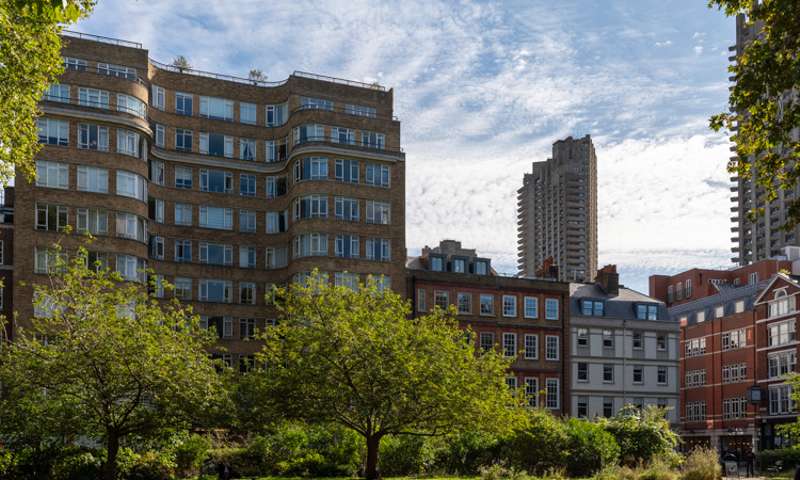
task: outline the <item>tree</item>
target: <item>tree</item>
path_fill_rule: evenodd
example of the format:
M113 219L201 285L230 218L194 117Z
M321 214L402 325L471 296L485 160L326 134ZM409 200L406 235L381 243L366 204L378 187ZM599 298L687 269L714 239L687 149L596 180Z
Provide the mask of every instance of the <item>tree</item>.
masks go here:
M202 413L212 411L224 396L223 379L206 353L214 339L199 326L199 319L176 300L165 301L149 296L143 285L123 281L119 274L97 265L88 267L88 252L82 247L71 260L63 260L63 255L56 254L56 273L51 274L50 284L34 285L36 313L29 328L19 328L14 341L4 346L0 355L0 383L4 386L0 403L0 427L4 441L24 441L30 431L15 428L31 413L37 413L36 424L47 437L81 437L101 439L108 453L103 468L103 478L113 480L117 472L116 458L121 442L133 434L138 438L152 437L165 429L187 425Z
M182 70L185 69L191 69L191 65L189 61L185 56L181 55L179 55L173 59L172 65Z
M678 443L678 435L672 431L665 415L665 409L652 406L641 409L633 405L625 405L615 416L609 419L599 419L600 424L613 435L619 446L619 454L621 461L629 465L634 466L641 462L649 462L654 456L666 454L672 451Z
M754 179L756 185L764 189L766 203L776 199L779 190L793 190L800 178L800 135L791 132L800 127L800 23L800 3L796 0L772 0L757 2L750 0L709 0L709 6L720 8L727 16L742 15L747 28L754 27L758 33L746 47L735 65L728 67L737 80L729 97L730 113L721 113L711 117L710 125L716 132L724 128L733 133L732 139L736 142L736 158L729 163L728 170L744 179ZM793 199L788 204L788 218L784 228L790 228L800 222L800 199ZM764 213L762 208L749 211L751 217Z
M0 183L7 184L17 171L32 179L35 175L34 157L40 149L36 119L40 114L38 103L48 86L56 80L63 70L60 33L63 26L89 14L95 0L0 0L0 82Z
M511 429L524 419L517 400L505 384L505 372L509 365L496 351L476 355L475 344L464 340L470 335L459 329L451 314L437 309L432 314L411 320L409 304L394 292L379 289L373 281L354 289L330 285L325 277L314 274L305 285L294 284L287 288L277 290L275 295L279 318L277 326L268 328L261 336L265 344L260 355L266 366L254 376L256 386L262 394L261 413L270 412L314 422L335 422L355 431L366 441L366 476L370 479L378 478L378 455L381 439L387 435L440 435L461 429Z
M248 76L250 80L257 81L263 81L267 79L266 74L265 76L261 69L251 69L249 72Z

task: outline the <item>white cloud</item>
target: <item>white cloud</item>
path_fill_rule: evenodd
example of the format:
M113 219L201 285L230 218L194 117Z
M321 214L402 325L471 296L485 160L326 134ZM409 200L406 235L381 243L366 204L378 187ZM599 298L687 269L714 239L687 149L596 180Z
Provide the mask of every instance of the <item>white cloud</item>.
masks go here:
M667 40L665 41L659 41L655 43L655 46L658 47L667 47L672 45L672 41L671 40Z
M693 49L696 55L700 55L703 53L704 49L705 48L701 45L697 45L693 47Z

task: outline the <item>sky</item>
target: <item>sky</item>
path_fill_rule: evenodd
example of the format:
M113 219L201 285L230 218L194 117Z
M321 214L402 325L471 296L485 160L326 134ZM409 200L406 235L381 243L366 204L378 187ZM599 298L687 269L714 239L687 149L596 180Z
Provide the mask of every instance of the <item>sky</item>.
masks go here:
M695 266L730 268L730 181L726 168L729 139L708 129L708 116L727 109L728 46L735 42L734 20L706 7L706 0L547 1L533 0L496 2L417 0L382 2L357 0L281 1L101 0L91 16L72 28L79 31L141 42L153 59L168 63L177 55L185 55L194 68L240 76L257 67L272 80L281 80L298 70L381 84L394 89L395 113L402 122L401 144L406 154L406 232L409 255L450 238L491 258L496 269L510 274L516 271L516 192L532 162L548 159L554 140L591 134L598 157L599 265L617 264L621 283L646 293L649 274L678 272Z

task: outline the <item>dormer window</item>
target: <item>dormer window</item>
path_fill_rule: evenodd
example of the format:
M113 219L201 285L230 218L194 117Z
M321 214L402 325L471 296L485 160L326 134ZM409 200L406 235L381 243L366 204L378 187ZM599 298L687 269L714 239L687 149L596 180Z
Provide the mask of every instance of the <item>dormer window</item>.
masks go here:
M465 260L463 259L453 259L452 264L452 271L458 273L464 273L465 271Z
M658 320L658 305L638 304L636 306L636 318L640 320Z
M794 310L794 307L791 303L791 298L787 296L787 293L785 289L778 289L773 294L773 299L769 304L769 317L775 317L784 315Z
M581 307L582 315L587 316L604 316L604 302L597 300L591 300L585 299L581 301Z
M443 267L444 265L443 260L441 257L431 256L430 259L430 267L432 271L436 271L440 272L443 271Z
M482 275L487 275L488 271L488 262L481 260L474 262L474 266L475 274Z

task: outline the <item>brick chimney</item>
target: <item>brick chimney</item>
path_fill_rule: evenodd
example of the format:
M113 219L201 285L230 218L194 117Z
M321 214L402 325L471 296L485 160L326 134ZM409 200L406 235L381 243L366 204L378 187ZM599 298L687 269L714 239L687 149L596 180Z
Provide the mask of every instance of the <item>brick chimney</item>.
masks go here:
M595 281L598 286L603 289L606 294L616 296L619 292L619 275L616 269L616 265L606 265L598 271Z
M557 264L556 266L552 256L546 258L541 266L535 273L536 277L541 278L547 278L558 279L559 274L559 270Z

